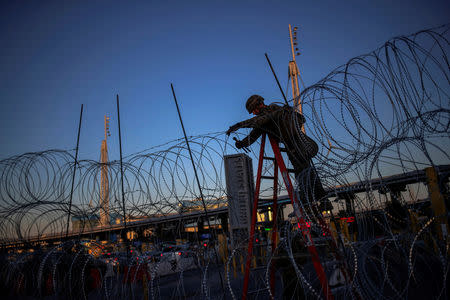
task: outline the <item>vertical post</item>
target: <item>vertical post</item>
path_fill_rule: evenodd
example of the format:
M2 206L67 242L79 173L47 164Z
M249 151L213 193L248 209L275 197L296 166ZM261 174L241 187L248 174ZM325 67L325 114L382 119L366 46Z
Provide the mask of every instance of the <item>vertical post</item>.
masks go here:
M444 197L441 192L439 186L438 173L434 167L429 167L425 169L425 171L428 189L431 201L431 204L433 212L436 217L436 229L441 240L444 241L449 234L447 219L447 210Z
M282 93L283 98L287 106L288 105L289 105L288 103L285 95L280 84L276 74L273 68L270 60L266 52L265 55L265 56L271 70L274 76L281 93Z
M186 144L190 155L191 162L193 167L194 173L197 183L200 195L203 208L205 213L205 217L206 217L209 230L211 230L211 228L208 214L202 191L197 172L190 147L187 137L182 119L177 100L175 94L173 86L171 83L171 87L178 114L179 118L182 128L185 139Z
M195 176L200 194L201 199L206 219L207 219L208 229L212 234L212 239L214 243L217 242L217 238L215 234L215 230L211 228L209 217L204 199L204 198L201 187L196 168L193 158L192 154L185 130L181 115L176 97L173 86L173 84L171 84L171 88L174 99L176 106L179 118L182 128L185 140L189 153ZM223 294L224 293L223 280L221 274L219 270L220 281ZM215 252L215 256L216 264L218 264L218 255L215 246L213 246L214 252Z
M223 263L225 264L227 260L228 249L227 248L227 243L225 234L218 234L218 238L219 252L220 255Z
M127 258L129 255L129 245L127 235L127 224L126 217L125 198L123 176L123 170L122 151L121 136L120 115L119 100L119 96L117 93L116 98L117 106L118 126L119 141L120 157L120 161L121 181L122 203L123 211L123 217L125 236L126 249L127 253Z
M79 146L79 142L81 126L83 110L83 105L82 103L81 108L79 122L77 137L76 149L74 165L72 180L70 197L69 204L69 208L67 221L66 234L66 238L68 237L69 225L70 224L71 210L73 196L74 184L76 172L76 168L78 161L77 161Z

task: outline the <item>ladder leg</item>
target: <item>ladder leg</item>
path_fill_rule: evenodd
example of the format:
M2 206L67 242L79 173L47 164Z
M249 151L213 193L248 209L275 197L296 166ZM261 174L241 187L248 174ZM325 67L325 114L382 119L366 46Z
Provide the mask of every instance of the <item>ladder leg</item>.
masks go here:
M273 224L272 226L271 249L272 258L274 253L277 246L277 232L278 204L277 192L278 186L278 165L276 160L274 160L274 173L273 196L272 219ZM270 285L271 293L274 297L275 293L275 267L276 261L272 260L270 279Z
M247 294L249 281L250 265L253 254L253 245L255 228L258 204L260 188L262 168L264 153L266 134L263 134L261 141L261 144L258 164L257 177L256 181L254 197L252 211L252 215L248 248L248 253L246 259L244 281L242 295L242 300L247 299Z
M294 193L293 186L288 173L277 142L273 137L269 136L269 140L271 144L276 160L278 164L286 187L294 209L294 212L297 217L300 227L303 236L307 247L312 259L313 265L321 285L324 295L326 299L334 299L334 298L329 287L325 272L321 263L315 246L311 236L309 230L303 217L303 213L299 204L299 201Z

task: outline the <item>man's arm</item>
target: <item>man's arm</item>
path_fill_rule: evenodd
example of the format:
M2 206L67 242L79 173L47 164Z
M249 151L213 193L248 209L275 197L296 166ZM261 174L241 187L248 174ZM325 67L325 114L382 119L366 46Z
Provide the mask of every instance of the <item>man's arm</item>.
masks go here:
M239 122L231 126L230 127L227 131L226 134L229 135L233 132L241 128L253 128L255 124L255 119L256 121L259 116L255 116L255 117Z
M243 122L239 122L235 124L229 127L229 128L226 132L227 135L229 135L233 132L241 128L240 124Z
M256 128L250 132L248 136L241 140L237 140L235 144L236 148L241 149L241 148L250 146L252 144L262 135L263 131L263 130Z
M226 134L229 135L233 132L241 128L264 128L265 123L266 124L276 116L276 114L280 112L280 108L281 107L278 106L274 107L270 107L270 110L264 113L254 117L237 123L233 125L227 130Z

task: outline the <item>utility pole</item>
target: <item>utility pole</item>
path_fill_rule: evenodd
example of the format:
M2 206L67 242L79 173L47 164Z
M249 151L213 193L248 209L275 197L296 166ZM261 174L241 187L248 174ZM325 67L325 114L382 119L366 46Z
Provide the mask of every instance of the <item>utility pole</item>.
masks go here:
M109 122L110 118L105 115L104 118L104 131L105 137L102 141L101 148L101 176L100 199L100 226L105 226L109 225L110 221L109 208L109 183L107 166L108 160L107 137L110 136L109 126Z
M291 47L292 59L289 63L289 79L291 83L292 92L294 101L293 107L297 109L299 113L302 113L302 105L301 101L299 97L300 93L298 79L300 74L299 73L298 67L296 63L295 56L300 55L299 50L297 46L298 45L297 40L297 26L292 30L290 23L289 26L290 43ZM304 127L302 124L302 132L305 133ZM294 46L296 47L294 52Z

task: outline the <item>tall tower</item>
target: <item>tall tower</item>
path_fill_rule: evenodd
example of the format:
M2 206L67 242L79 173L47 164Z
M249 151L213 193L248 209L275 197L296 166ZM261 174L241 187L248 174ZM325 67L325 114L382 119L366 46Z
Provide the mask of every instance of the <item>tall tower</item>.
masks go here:
M298 67L296 63L295 56L300 55L299 50L297 46L298 45L297 38L297 26L292 30L290 23L289 26L290 41L291 47L292 59L289 63L289 80L291 83L292 92L294 101L294 107L298 109L299 112L302 113L302 105L301 101L299 97L300 93L298 80L299 76L299 72ZM305 132L304 126L302 124L302 131ZM294 50L294 45L295 47L295 53Z
M110 221L109 208L109 183L107 165L108 161L107 138L110 134L109 127L109 122L110 118L105 115L104 118L104 123L105 137L102 141L101 148L101 166L100 201L100 226L105 226L109 225Z

